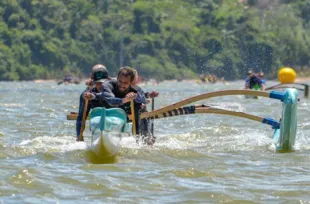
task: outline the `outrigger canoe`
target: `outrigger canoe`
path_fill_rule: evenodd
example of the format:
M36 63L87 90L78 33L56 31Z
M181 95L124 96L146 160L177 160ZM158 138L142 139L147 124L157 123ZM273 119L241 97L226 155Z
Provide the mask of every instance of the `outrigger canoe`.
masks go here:
M274 143L278 152L289 152L294 150L297 128L297 114L298 90L289 88L284 91L286 92L275 92L277 91L268 92L248 90L226 90L207 93L189 98L174 104L150 112L142 113L139 118L144 119L144 118L152 120L166 117L179 116L190 114L221 114L245 118L255 121L270 125L274 131L273 135ZM132 134L132 124L127 122L127 115L122 109L114 108L110 109L100 108L94 108L90 114L90 127L92 135L92 142L91 149L97 154L101 156L111 156L117 154L120 146L120 142L124 134ZM282 115L280 121L275 120L271 118L265 118L247 113L227 110L205 105L199 105L183 106L197 101L220 96L227 96L229 95L242 95L257 96L279 100L282 102ZM76 119L76 114L68 114L67 119L71 120Z

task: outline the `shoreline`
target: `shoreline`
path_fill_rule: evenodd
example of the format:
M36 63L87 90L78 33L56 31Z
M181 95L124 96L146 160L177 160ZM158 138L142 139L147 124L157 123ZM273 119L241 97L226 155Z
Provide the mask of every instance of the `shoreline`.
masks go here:
M310 81L310 77L297 77L295 81L296 82L303 82Z
M56 83L62 80L54 79L37 79L35 80L30 80L28 81L33 81L35 83ZM296 78L295 82L297 83L310 81L310 77L308 76L304 76L306 77L296 77ZM191 81L196 82L200 80L198 79L186 79L181 81ZM82 82L82 83L88 79L86 78L82 78L80 82ZM279 81L276 79L267 79L267 81ZM177 81L177 79L173 79L171 80L162 80L165 81ZM242 79L238 79L237 80L233 80L231 81L244 80ZM228 80L227 82L229 82Z

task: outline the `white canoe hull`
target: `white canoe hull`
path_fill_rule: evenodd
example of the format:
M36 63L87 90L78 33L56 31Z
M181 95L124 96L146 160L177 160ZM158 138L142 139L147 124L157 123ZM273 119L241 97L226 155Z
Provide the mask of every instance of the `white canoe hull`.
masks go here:
M90 116L90 128L92 133L91 150L97 155L101 157L109 157L113 156L117 154L120 148L121 139L124 134L128 135L131 131L131 124L127 124L127 116L125 112L121 109L116 108L110 109L100 108L96 108L91 111Z
M104 157L108 157L113 156L117 154L119 150L122 137L122 133L113 132L101 131L100 130L100 135L96 138L94 138L92 142L91 149L96 155Z

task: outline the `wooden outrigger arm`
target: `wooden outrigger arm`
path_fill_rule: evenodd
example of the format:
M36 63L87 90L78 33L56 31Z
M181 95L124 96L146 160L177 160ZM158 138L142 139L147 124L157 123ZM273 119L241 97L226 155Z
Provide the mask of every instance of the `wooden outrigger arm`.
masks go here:
M277 121L270 118L265 118L243 112L232 111L213 107L212 106L202 105L191 105L193 106L188 106L175 109L162 113L161 113L150 118L151 119L158 119L168 117L178 116L192 114L218 114L227 115L245 118L251 120L271 125L274 129L276 129L280 127L280 123Z
M248 90L225 90L221 91L211 92L195 96L184 100L165 107L155 110L151 112L146 112L141 114L141 119L146 118L150 118L155 116L172 110L198 101L210 98L222 96L237 95L238 95L259 96L268 98L272 98L279 99L273 94L269 92L260 91Z
M309 90L309 85L304 83L283 83L279 84L269 87L264 90L268 91L266 90L271 90L287 88L292 88L296 89L300 91L304 91L304 97L307 98L309 97L309 93L310 89ZM302 86L304 88L296 87L298 86Z
M221 96L238 95L259 96L269 98L280 99L281 101L281 94L279 97L279 93L274 94L273 92L256 91L252 90L225 90L221 91L211 92L195 96L181 101L165 107L149 112L145 112L141 114L140 119L147 118L151 118L157 116L166 112L168 112L181 107L198 101ZM66 116L68 120L76 120L77 116L77 113L73 112Z

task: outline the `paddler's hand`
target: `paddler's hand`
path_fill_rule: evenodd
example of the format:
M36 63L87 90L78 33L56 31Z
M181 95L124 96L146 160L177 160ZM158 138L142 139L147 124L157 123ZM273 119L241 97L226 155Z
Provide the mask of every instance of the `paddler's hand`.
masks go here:
M89 86L89 87L93 85L93 79L88 79L85 84L85 85Z
M125 97L124 99L123 97L123 104L132 101L130 100L135 100L137 95L136 93L132 92L128 93Z
M84 92L83 94L83 98L86 100L93 100L91 99L95 98L95 95L89 92Z
M158 96L159 94L159 92L153 91L151 92L149 92L147 96L147 98L154 98Z
M140 109L142 109L146 108L146 104L141 104Z

